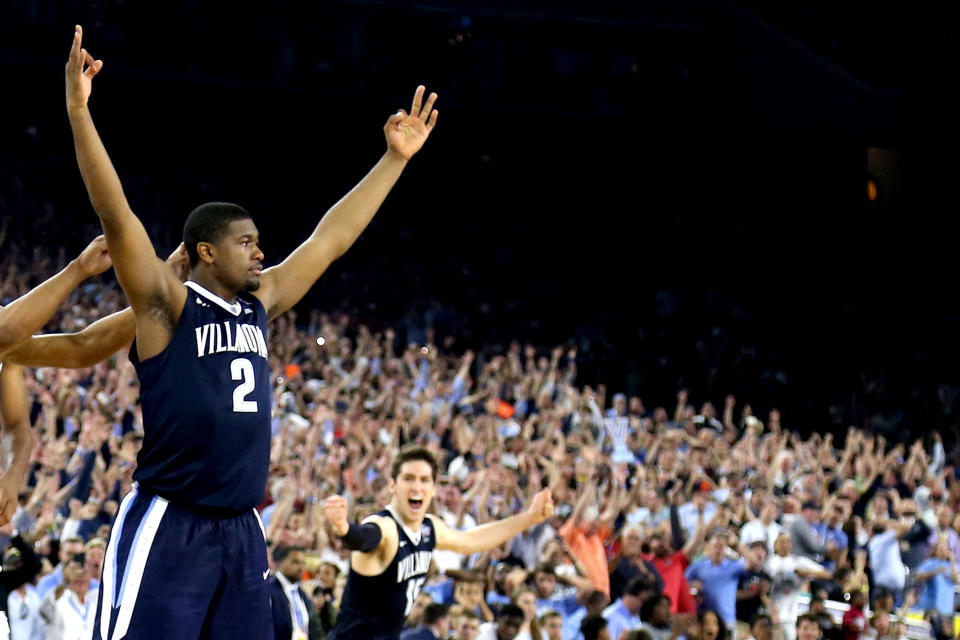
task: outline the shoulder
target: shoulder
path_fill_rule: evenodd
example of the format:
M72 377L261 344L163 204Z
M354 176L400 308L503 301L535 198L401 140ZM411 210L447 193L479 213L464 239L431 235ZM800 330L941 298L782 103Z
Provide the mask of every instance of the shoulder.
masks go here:
M389 537L398 537L398 529L396 521L392 518L384 515L374 514L363 520L361 524L367 524L371 523L376 525L380 528L382 535Z

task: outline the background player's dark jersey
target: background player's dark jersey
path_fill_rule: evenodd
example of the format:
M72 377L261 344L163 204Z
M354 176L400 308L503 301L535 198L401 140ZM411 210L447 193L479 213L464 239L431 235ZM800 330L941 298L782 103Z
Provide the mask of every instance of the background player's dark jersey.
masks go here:
M399 638L403 623L426 579L435 543L435 533L432 521L428 518L423 523L419 532L410 531L389 508L376 514L392 518L398 524L399 544L396 555L384 572L376 576L364 576L351 569L343 596L339 615L330 640L345 640L355 638Z
M140 363L134 343L130 355L141 382L144 439L134 479L145 489L185 507L217 515L233 515L253 508L263 500L269 464L271 400L271 381L266 349L267 313L257 298L241 292L233 305L193 282L187 282L188 296L179 321L169 345L159 354Z

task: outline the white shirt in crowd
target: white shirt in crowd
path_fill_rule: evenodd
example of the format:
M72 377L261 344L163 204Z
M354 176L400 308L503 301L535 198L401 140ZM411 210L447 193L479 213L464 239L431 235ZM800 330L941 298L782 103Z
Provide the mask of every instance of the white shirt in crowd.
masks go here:
M906 576L906 569L902 561L899 543L894 530L888 530L880 534L873 535L867 544L870 564L874 569L874 584L893 590L902 590L905 584Z
M92 636L96 619L96 612L98 591L94 589L87 590L83 604L71 589L65 589L59 599L55 599L56 590L50 592L42 606L45 610L45 640L89 640Z
M0 639L21 640L44 640L43 627L43 622L40 615L41 600L36 589L33 585L25 585L24 594L20 593L21 589L16 589L8 595L7 606L9 618L9 635L5 635L0 625Z
M799 598L802 586L807 579L797 575L796 570L800 569L808 572L822 570L821 566L808 558L796 555L781 556L777 555L770 555L764 565L764 570L770 577L772 581L770 595L779 615L784 636L788 640L793 640L796 636L796 620L799 614Z

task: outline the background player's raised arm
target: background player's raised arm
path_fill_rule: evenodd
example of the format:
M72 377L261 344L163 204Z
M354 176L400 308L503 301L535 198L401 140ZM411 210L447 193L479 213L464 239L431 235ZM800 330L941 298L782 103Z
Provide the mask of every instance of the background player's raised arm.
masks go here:
M31 336L2 355L5 362L34 367L81 368L91 366L106 359L133 340L136 329L136 319L132 307L109 315L92 323L79 332ZM182 243L167 260L167 264L180 279L185 279L189 266L185 249ZM103 245L103 239L99 238L97 246Z
M101 236L92 241L77 258L69 263L62 271L0 310L0 356L5 356L8 350L24 340L43 327L70 293L86 278L106 271L111 263L103 236Z
M28 397L21 367L7 363L0 370L0 415L3 421L2 436L5 438L12 434L12 459L9 466L0 477L0 526L8 523L18 508L18 495L29 467L34 438L30 425Z
M95 60L82 46L82 29L77 25L65 72L66 88L66 105L73 135L78 163L88 194L104 230L119 282L138 316L158 301L170 303L174 292L183 289L180 282L156 256L153 246L145 229L128 204L118 176L95 127L88 106L94 76L102 69L103 61ZM179 309L174 300L172 307Z
M554 508L552 495L549 489L545 489L534 495L528 507L522 513L498 521L487 523L466 531L455 530L447 526L441 518L429 516L433 522L437 537L436 549L455 551L464 554L469 554L490 549L508 541L521 532L552 517Z
M424 102L425 87L419 86L415 93L410 113L400 110L389 118L384 128L388 149L382 158L356 186L327 211L310 237L280 264L264 271L260 288L255 294L263 303L271 318L280 315L299 301L333 261L345 253L356 240L372 219L411 157L419 151L435 126L439 114L433 107L437 96L432 92Z

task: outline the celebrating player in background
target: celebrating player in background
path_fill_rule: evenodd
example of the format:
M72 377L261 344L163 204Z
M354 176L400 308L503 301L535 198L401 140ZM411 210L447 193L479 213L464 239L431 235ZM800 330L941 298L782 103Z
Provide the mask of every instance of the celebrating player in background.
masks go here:
M422 146L437 122L433 93L424 102L424 87L417 88L410 115L401 110L390 117L384 129L388 150L367 176L323 216L313 234L279 265L263 271L258 231L249 214L236 204L208 203L191 212L183 231L191 266L190 280L182 284L156 256L146 230L127 203L118 177L95 128L87 105L94 77L104 66L81 47L82 31L77 26L66 71L66 98L79 166L92 203L100 219L120 283L136 314L136 338L130 356L140 378L144 433L135 479L139 483L121 504L105 560L95 639L270 637L271 626L266 549L262 526L253 507L264 498L270 447L271 388L266 348L266 323L295 305L333 261L344 253L366 227L411 158ZM169 584L191 585L171 593Z
M339 617L329 640L356 638L392 640L400 637L402 625L427 577L433 549L445 549L467 554L494 548L553 515L553 502L549 489L534 495L526 511L521 514L464 531L453 530L440 518L426 512L435 495L438 464L432 453L424 447L413 446L402 449L392 463L391 474L392 500L386 509L368 518L360 525L348 521L346 500L338 495L326 499L325 510L332 528L352 551L348 581L342 599Z

